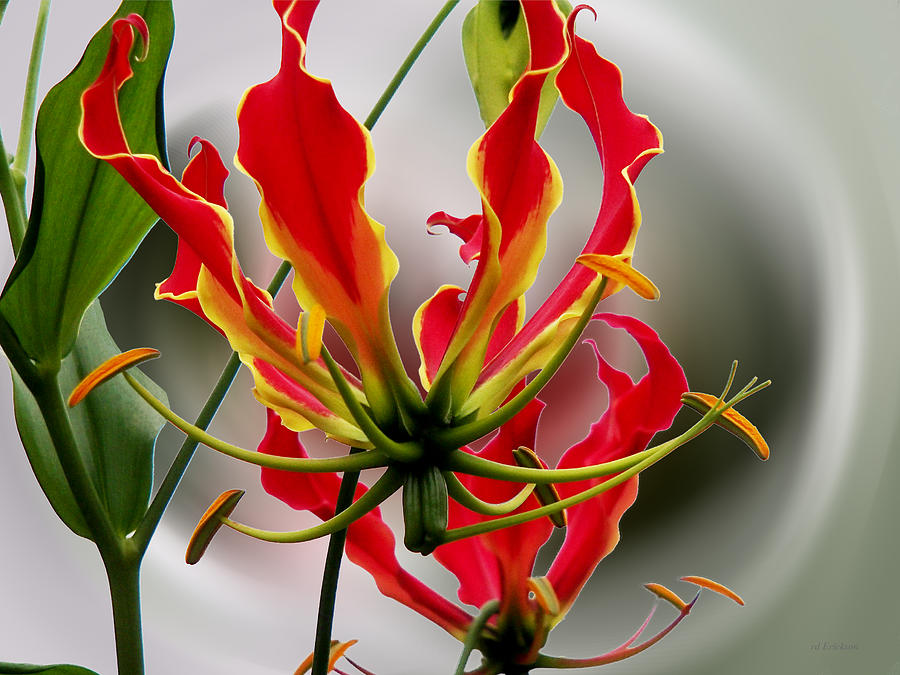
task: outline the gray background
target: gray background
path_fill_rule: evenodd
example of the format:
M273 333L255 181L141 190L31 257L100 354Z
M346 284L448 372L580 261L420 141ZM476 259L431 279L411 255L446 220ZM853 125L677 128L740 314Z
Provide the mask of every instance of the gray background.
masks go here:
M776 385L743 407L771 441L772 459L763 465L727 434L715 431L644 475L638 504L622 521L622 540L549 644L552 653L588 656L616 645L634 629L653 603L640 584L654 580L688 593L676 580L685 573L709 576L732 586L748 601L743 609L706 593L691 617L661 644L607 672L844 674L900 672L897 569L897 336L897 134L900 4L894 0L721 3L708 0L609 0L598 5L599 22L581 17L578 29L624 70L627 102L663 129L667 153L650 164L637 184L644 217L635 264L663 289L662 301L652 306L621 294L610 305L651 322L683 363L693 389L717 391L733 357L741 360L740 377L772 377ZM181 563L184 545L198 515L223 488L248 488L241 519L276 529L298 528L308 521L261 493L255 470L200 451L151 548L143 571L147 661L150 673L290 673L311 647L314 604L325 544L278 547L223 534L197 568ZM391 296L395 327L409 364L416 364L407 327L413 310L441 283L466 281L452 237L426 237L423 220L438 208L464 216L479 205L464 170L465 151L481 130L458 50L460 6L424 55L373 133L378 168L367 188L367 204L402 262ZM72 536L55 518L34 480L14 432L7 384L3 384L0 487L0 660L79 663L109 674L115 666L102 568L91 544ZM278 24L267 2L176 2L177 37L166 81L171 164L180 170L188 138L197 133L216 141L227 160L237 145L233 111L244 88L273 75L278 59ZM104 301L121 347L153 345L165 355L146 370L168 389L172 406L187 417L196 412L228 352L211 332L177 307L152 302L152 283L167 276L174 248L169 231L154 232ZM335 2L321 6L310 37L310 68L333 81L344 106L361 119L436 9L436 3ZM378 673L447 673L458 652L457 643L401 606L380 598L366 574L348 565L342 580L335 637L361 639L351 654ZM550 253L530 299L532 308L550 291L578 249L596 212L601 173L581 120L558 109L542 141L564 174L566 204L551 220ZM552 456L580 438L605 405L602 388L581 385L594 366L588 350L579 349L551 388L538 446ZM51 16L41 91L65 75L115 2L56 0ZM0 128L13 146L36 1L13 0L0 29ZM277 266L259 241L255 190L240 174L228 186L243 266L262 284ZM264 418L242 377L214 430L223 437L253 448ZM608 355L640 374L640 362L622 336L595 330ZM400 554L414 571L450 595L455 583L432 562ZM165 468L180 439L168 432L160 443L159 466Z

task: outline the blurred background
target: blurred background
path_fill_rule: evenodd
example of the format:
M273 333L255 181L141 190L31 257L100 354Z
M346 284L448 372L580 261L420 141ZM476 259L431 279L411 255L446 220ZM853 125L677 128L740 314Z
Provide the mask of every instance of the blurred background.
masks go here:
M663 130L666 153L647 166L637 185L644 218L634 263L663 290L660 303L648 304L623 291L603 308L633 314L652 324L682 363L694 390L719 392L732 360L740 359L739 384L757 374L775 385L741 406L770 442L772 458L763 464L726 432L713 430L644 474L637 503L622 520L622 538L548 645L548 653L587 657L616 646L635 630L654 602L640 585L653 580L690 594L676 579L689 573L717 579L744 595L746 608L707 593L674 633L643 655L605 670L624 673L899 673L897 490L898 336L898 151L900 3L894 0L721 3L710 0L608 0L578 20L578 31L623 70L626 101ZM240 519L272 529L297 529L312 522L264 494L255 470L200 449L154 540L144 567L144 626L149 673L289 674L311 649L324 542L277 547L223 532L200 565L185 567L182 552L199 515L224 488L245 488ZM471 273L458 259L454 237L426 235L423 221L436 209L466 216L480 206L465 172L465 151L483 131L459 50L459 27L469 6L462 2L427 49L373 132L377 169L367 186L367 210L382 223L402 265L391 294L395 331L411 371L418 367L409 327L414 309L442 283L466 283ZM79 663L105 673L114 672L112 628L102 567L93 545L74 536L55 517L32 476L15 431L8 381L0 389L0 661ZM175 2L177 32L166 84L169 156L179 174L194 134L214 140L227 162L238 145L234 110L244 89L275 74L279 51L279 25L267 2ZM228 346L192 314L152 299L153 284L169 275L175 237L160 225L102 299L112 333L123 349L153 345L164 353L145 370L168 391L172 407L186 418L196 414L228 356ZM345 108L362 120L440 3L405 0L394 4L329 0L320 7L310 35L310 71L331 79ZM334 637L361 640L350 655L379 674L414 675L449 672L458 655L458 643L407 609L381 597L366 574L348 564L341 581ZM602 175L581 118L558 106L541 142L560 167L565 185L564 205L551 219L549 254L528 298L532 309L551 291L580 249L597 212ZM581 439L606 406L605 391L582 383L595 366L589 348L580 346L548 389L538 446L551 457ZM51 12L41 92L73 68L90 36L114 10L116 2L57 0ZM12 0L0 29L0 126L9 144L15 136L37 2ZM226 186L244 271L264 286L278 265L261 243L255 188L239 173ZM217 436L255 448L265 419L243 372L213 428ZM640 377L643 363L634 346L617 331L591 328L610 360ZM432 561L397 552L410 569L452 598L456 582ZM157 475L162 476L181 440L167 430L158 444ZM0 256L4 277L13 262L6 246ZM693 420L687 411L675 421L679 431ZM389 503L386 517L399 521L399 506ZM287 314L297 309L287 296L279 302Z

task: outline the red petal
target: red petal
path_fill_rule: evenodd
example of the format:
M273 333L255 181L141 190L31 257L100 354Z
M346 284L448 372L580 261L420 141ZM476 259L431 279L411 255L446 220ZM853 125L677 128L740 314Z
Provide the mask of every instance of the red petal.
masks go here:
M376 508L349 526L346 549L348 558L371 574L381 592L413 609L460 639L464 638L471 616L414 577L402 568L394 555L395 541L391 531L381 518L380 509ZM323 520L333 517L341 479L335 474L308 474L262 468L262 484L266 491L297 510L307 510ZM276 413L267 410L267 430L258 450L268 454L292 457L308 457L297 434L284 427ZM367 489L361 485L357 489L355 499L359 498Z
M613 460L645 449L655 433L670 426L680 406L680 396L688 387L681 367L654 331L637 319L609 314L599 314L594 317L613 327L625 329L641 347L649 368L648 373L635 384L628 375L609 366L598 353L598 377L608 386L611 404L600 420L592 426L588 436L565 453L559 464L560 468L581 466ZM569 520L565 541L547 575L565 611L572 603L600 560L614 548L619 538L618 522L626 509L633 503L637 493L637 477L567 511ZM604 480L595 480L557 485L561 497L565 498Z
M306 36L317 2L275 3L282 20L282 59L279 73L269 81L251 88L245 94L238 112L240 142L235 161L256 183L262 198L260 210L269 248L292 264L295 274L293 287L301 307L323 306L329 320L352 351L362 371L365 387L377 387L396 360L390 349L394 343L389 324L386 299L388 287L397 270L397 260L384 241L384 227L370 218L363 208L363 188L375 165L368 131L341 107L329 82L310 74L305 68Z
M183 306L209 322L217 331L222 332L220 328L211 322L203 311L197 296L197 284L202 264L201 258L187 242L179 238L175 263L172 272L168 278L157 285L156 295L157 299L166 299ZM198 141L201 145L201 149L188 163L182 175L182 185L208 201L227 208L224 192L224 185L228 172L218 152L210 142L194 137L190 143L189 152Z
M483 214L476 214L463 218L456 218L442 211L432 214L426 221L429 234L437 234L431 229L437 226L446 226L451 233L464 240L459 249L460 257L464 263L469 264L479 256L481 251L483 234Z
M437 379L447 372L452 379L451 391L456 404L461 404L478 378L491 332L498 316L531 286L546 248L546 225L550 216L562 199L562 183L555 165L534 139L541 91L550 72L565 56L562 16L552 3L524 3L526 17L531 27L542 26L529 32L531 43L531 64L512 90L510 104L468 153L469 175L482 197L483 217L478 265L465 298L458 325L444 355Z
M602 199L597 219L582 253L631 254L640 220L640 212L633 184L642 169L653 156L662 152L662 139L658 129L643 116L632 113L623 100L621 72L615 65L599 56L592 44L574 35L573 28L576 12L572 12L567 25L570 53L556 79L564 103L583 117L591 133L600 156L603 173ZM496 406L507 393L493 379L507 383L517 381L528 372L543 365L570 330L564 320L583 312L598 280L596 274L578 264L574 264L563 281L510 343L481 375L473 401L488 409ZM606 296L619 289L611 283L607 287ZM524 3L527 9L542 3Z

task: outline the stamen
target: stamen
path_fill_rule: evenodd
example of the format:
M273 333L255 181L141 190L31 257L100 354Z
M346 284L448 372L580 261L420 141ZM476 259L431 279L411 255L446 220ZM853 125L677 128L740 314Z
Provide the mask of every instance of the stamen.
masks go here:
M648 583L644 585L647 590L673 605L677 609L682 612L688 607L688 603L683 600L675 593L663 585L656 583Z
M622 283L630 288L639 296L648 300L658 300L660 296L660 291L651 280L633 267L625 258L623 254L616 255L594 254L582 254L575 261L594 271L616 282Z
M304 363L317 360L321 352L323 334L326 315L322 305L315 305L307 312L302 312L296 335L296 351Z
M547 467L537 454L527 447L521 446L513 450L513 456L520 467L536 469L547 469ZM559 502L561 498L554 484L549 483L535 485L535 496L541 504L545 506ZM567 518L565 510L561 510L547 515L555 527L561 528L567 526Z
M722 412L715 422L719 426L733 434L751 448L760 459L765 460L769 458L770 451L767 443L758 430L749 420L732 408L728 408ZM707 413L720 403L719 399L708 394L693 392L687 392L682 395L681 400L683 404L705 415Z
M332 640L330 644L329 656L327 672L330 672L335 669L336 662L340 659L349 648L358 642L356 639L343 643L337 640ZM313 662L314 654L310 654L296 670L294 675L303 675L311 670Z
M223 493L215 500L201 517L189 541L185 556L186 563L192 565L198 563L211 541L223 524L223 519L229 517L245 493L241 490L230 490Z
M67 402L69 407L73 407L79 403L96 387L123 371L143 362L160 356L160 352L152 348L136 348L112 357L98 366L82 379L72 391Z
M743 600L737 593L720 583L704 577L698 576L684 576L681 580L710 590L726 597L732 600L742 606L745 604Z

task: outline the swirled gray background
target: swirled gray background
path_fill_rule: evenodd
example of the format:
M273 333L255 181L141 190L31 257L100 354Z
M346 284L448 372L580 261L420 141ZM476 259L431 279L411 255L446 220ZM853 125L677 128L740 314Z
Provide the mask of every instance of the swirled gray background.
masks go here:
M831 674L898 672L897 495L898 330L897 287L898 142L900 5L895 0L722 3L705 0L615 0L598 4L599 22L581 17L578 29L624 70L627 102L662 127L667 153L650 164L637 185L645 219L635 263L663 289L662 301L650 306L621 294L611 305L649 320L683 363L693 389L716 391L733 357L741 360L740 376L772 377L776 385L744 407L772 444L772 460L762 465L726 434L715 432L645 474L637 506L623 519L621 542L552 639L547 651L585 657L619 644L653 604L640 584L654 580L683 591L676 578L695 573L726 582L746 597L745 609L706 593L692 616L661 644L608 672ZM289 674L309 650L323 544L277 547L223 534L196 569L181 563L183 547L198 514L222 488L248 487L241 513L245 520L287 530L307 522L256 489L258 472L200 451L154 542L144 572L145 635L149 673ZM464 170L465 151L481 131L458 49L461 6L422 57L373 134L378 168L367 189L368 210L383 223L402 264L392 295L395 328L412 364L408 326L413 309L439 284L467 279L450 237L428 238L422 222L433 209L465 214L479 206ZM72 536L55 518L33 479L15 434L7 384L2 385L3 468L0 472L0 660L79 663L110 674L115 668L102 568L91 545ZM208 136L228 158L236 147L235 107L244 88L273 75L278 59L278 25L268 3L206 2L176 2L177 34L166 86L171 160L180 169L191 135ZM123 348L153 344L165 354L147 370L167 388L174 407L188 416L197 410L228 352L210 331L178 308L152 302L152 284L168 274L174 243L170 232L155 230L105 300L113 331ZM438 3L367 3L324 1L311 32L309 64L313 72L331 78L345 107L362 119ZM375 672L408 675L448 673L459 648L453 640L402 607L381 598L366 575L349 565L342 580L335 636L361 639L352 654ZM599 165L579 119L557 110L542 141L563 172L566 205L552 219L550 253L530 300L533 307L552 288L583 240L599 201ZM603 388L580 385L594 366L582 347L546 394L551 403L539 440L552 453L579 439L604 406ZM116 3L57 1L51 15L41 91L65 75ZM36 2L13 0L0 29L3 95L0 124L10 146L17 127L19 98ZM276 267L259 240L255 190L238 174L228 184L243 265L259 281ZM263 417L242 377L214 430L251 448L258 441ZM403 557L422 577L452 595L454 582L427 560ZM615 360L641 369L631 347L614 334L595 332ZM179 438L165 434L157 463L165 468Z

